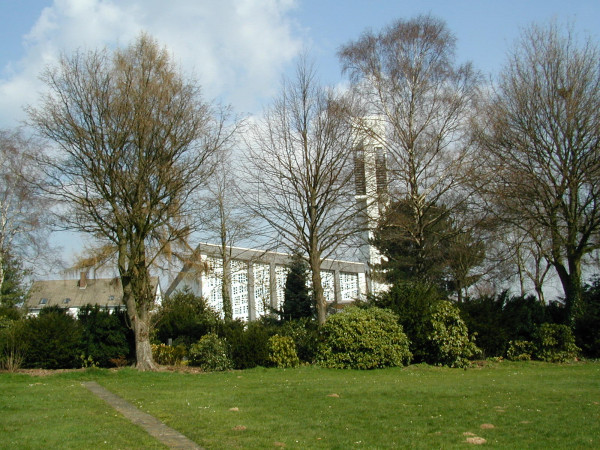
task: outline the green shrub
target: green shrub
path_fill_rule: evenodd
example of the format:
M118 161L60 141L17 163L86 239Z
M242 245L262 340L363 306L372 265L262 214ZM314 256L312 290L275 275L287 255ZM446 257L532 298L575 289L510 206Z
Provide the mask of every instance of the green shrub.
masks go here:
M428 340L428 331L426 326L432 305L440 301L443 297L435 287L424 283L405 281L396 283L389 291L374 299L374 304L382 308L389 309L398 316L398 321L409 340L410 350L413 356L413 362L424 362L428 360L427 350Z
M126 315L126 311L115 311L111 314L109 311L100 309L98 305L88 305L80 309L78 315L78 319L82 327L82 335L83 355L88 361L91 357L95 364L101 367L110 367L114 364L110 361L121 356L126 358L133 356L135 350L131 344L133 341L133 331L127 326Z
M591 284L584 286L582 301L582 312L576 319L575 331L576 345L581 348L582 352L586 357L593 358L600 358L600 278L596 277Z
M482 296L477 298L468 298L463 302L455 304L461 311L461 315L470 333L477 335L477 345L482 351L485 357L496 357L505 356L508 344L508 329L510 324L503 321L503 305L508 293L503 293L497 296L493 295Z
M533 354L535 350L534 344L529 341L518 340L514 341L509 341L509 345L506 353L507 359L514 361L526 361L531 360Z
M398 322L398 317L390 311L377 308L362 309L352 306L346 308L341 312L329 317L321 330L323 340L320 346L318 359L321 365L330 368L355 369L371 369L385 367L406 365L410 361L411 355L407 338Z
M9 320L7 319L0 328L0 369L12 372L16 371L21 368L26 355L28 342L23 339L23 332L24 322L21 320Z
M195 295L188 289L177 292L173 295L164 299L156 314L153 317L154 336L156 340L166 344L171 338L173 342L184 344L187 348L199 340L202 336L210 332L215 332L219 320L219 315L207 304L206 300L201 297Z
M245 324L238 321L230 321L225 323L221 330L225 339L229 346L230 353L235 369L243 369L252 368L258 366L267 366L270 364L269 357L269 339L271 335L275 334L275 329L262 321L255 321Z
M300 362L296 352L294 340L288 336L275 335L269 338L269 359L276 367L280 368L297 367Z
M469 337L468 330L460 315L459 309L448 301L440 301L431 307L431 312L427 322L428 333L427 334L428 341L427 362L431 364L442 365L453 367L463 367L467 365L470 358L477 356L480 352L474 343Z
M506 327L507 336L507 340L525 340L532 341L536 328L543 323L548 322L546 310L546 306L539 301L535 296L530 295L526 296L513 296L511 297L505 296L502 315L502 320Z
M81 324L60 307L46 307L41 310L38 316L25 319L21 338L28 343L24 364L25 367L49 369L72 368L81 367L82 341L83 332Z
M192 345L189 351L189 361L190 365L201 367L204 371L223 371L233 369L233 363L228 355L227 344L214 333L209 333L201 338L197 343Z
M312 320L308 318L302 318L302 319L287 321L282 324L276 333L282 336L288 336L293 339L298 357L302 362L313 363L317 352L319 337L318 326L315 320Z
M154 361L161 365L183 365L184 358L187 356L187 351L185 346L181 344L177 345L172 345L170 346L162 343L157 345L152 343L152 353Z
M541 360L551 362L566 362L575 359L581 350L575 344L575 338L570 328L565 325L545 323L539 326L534 334L535 344L536 348L535 357Z

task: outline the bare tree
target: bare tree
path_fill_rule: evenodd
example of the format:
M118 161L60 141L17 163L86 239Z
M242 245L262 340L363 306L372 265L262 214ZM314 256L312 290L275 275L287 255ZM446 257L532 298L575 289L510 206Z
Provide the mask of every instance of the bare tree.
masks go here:
M83 231L114 245L124 299L135 334L137 369L154 370L149 338L149 312L154 302L150 277L150 268L153 262L170 243L186 239L195 228L199 214L193 194L202 187L213 170L213 156L227 139L222 116L215 115L210 105L202 101L198 85L184 79L174 66L168 53L147 35L143 34L126 49L94 51L61 58L58 66L47 69L42 78L50 90L42 98L41 106L28 108L30 122L41 135L55 142L58 146L55 157L44 160L46 171L52 182L45 192L64 203L64 211L60 217L65 228Z
M454 61L455 39L443 21L427 16L419 16L411 21L399 20L379 33L365 32L361 38L341 48L339 55L344 71L349 74L354 89L361 101L362 109L355 119L356 128L367 138L378 143L387 153L387 165L390 197L409 205L411 219L395 224L405 236L409 236L417 253L416 264L422 263L426 258L427 237L432 235L430 230L458 207L463 208L472 191L469 185L474 175L473 164L474 150L469 138L469 119L474 112L479 93L479 76L469 64L457 65Z
M499 236L499 240L503 241L506 247L506 262L514 267L519 284L521 296L526 296L532 283L539 301L545 305L544 284L552 266L546 258L549 253L549 239L534 223L531 230L525 227L525 221L521 221L518 227L513 226L507 222L502 225L503 235Z
M541 250L547 250L544 256L556 270L564 291L569 320L572 324L579 310L581 298L582 258L598 247L600 224L600 59L599 47L589 39L581 44L569 30L562 30L555 23L545 27L533 26L524 31L500 77L497 90L491 100L484 119L487 127L480 137L491 157L488 165L495 182L491 193L505 220L529 234L533 243L546 236L548 244L539 246Z
M320 325L325 322L327 308L321 276L321 262L332 255L357 231L355 220L357 209L354 197L352 140L351 125L345 119L347 112L346 100L333 92L319 86L313 68L303 60L298 65L295 81L284 80L282 91L271 109L266 112L264 120L254 126L248 142L249 182L257 196L251 199L255 213L269 224L277 233L291 252L299 248L307 257L312 279L312 286Z
M6 260L11 257L26 265L39 258L48 248L48 240L50 229L49 201L40 196L32 181L39 182L42 175L34 159L40 152L39 147L29 139L25 138L22 133L16 131L0 130L0 288L4 281L4 269Z
M217 169L211 179L207 189L206 208L207 213L205 230L212 237L216 238L219 243L219 252L222 265L221 284L221 289L224 318L230 321L233 317L233 307L231 295L231 272L232 250L233 246L240 241L250 237L257 230L253 226L252 214L243 205L243 200L236 174L241 168L235 165L233 149L228 149L220 154L217 163Z

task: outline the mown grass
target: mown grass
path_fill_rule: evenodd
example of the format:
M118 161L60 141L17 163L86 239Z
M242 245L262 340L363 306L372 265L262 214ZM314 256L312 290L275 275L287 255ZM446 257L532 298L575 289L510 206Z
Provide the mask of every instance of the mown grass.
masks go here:
M466 370L421 366L371 371L343 371L306 367L295 369L256 369L224 373L192 374L164 372L158 373L139 373L131 369L64 374L36 378L24 375L0 375L1 446L39 448L55 447L62 436L61 447L151 448L158 445L86 391L79 382L92 379L163 421L206 448L334 448L458 448L467 446L468 433L485 439L487 443L500 448L591 448L600 446L600 362L592 362L563 365L501 362ZM480 428L485 423L494 428Z

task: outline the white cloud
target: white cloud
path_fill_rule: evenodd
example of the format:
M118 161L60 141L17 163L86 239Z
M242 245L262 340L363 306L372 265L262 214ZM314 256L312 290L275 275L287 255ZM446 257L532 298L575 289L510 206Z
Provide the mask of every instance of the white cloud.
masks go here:
M44 67L56 61L60 52L70 53L78 48L91 49L104 46L127 45L143 30L152 35L172 52L174 59L188 75L194 76L202 85L207 99L218 98L232 105L237 112L252 112L259 106L259 102L272 95L286 66L300 50L302 44L296 36L296 26L288 15L295 6L295 0L168 0L55 0L52 6L44 9L24 41L25 54L19 62L11 62L4 78L0 80L0 127L15 126L15 120L24 118L22 105L35 103L43 87L38 78Z

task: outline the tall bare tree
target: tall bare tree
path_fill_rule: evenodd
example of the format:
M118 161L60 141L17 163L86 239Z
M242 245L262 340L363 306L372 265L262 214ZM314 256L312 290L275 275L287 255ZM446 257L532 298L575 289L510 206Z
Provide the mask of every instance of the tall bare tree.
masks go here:
M458 207L464 209L472 191L468 184L474 175L473 168L474 150L469 138L469 118L473 114L478 97L480 77L469 64L459 65L454 62L455 39L444 22L429 16L419 16L414 19L397 21L379 33L366 32L356 41L343 46L338 54L345 72L349 74L353 89L361 100L362 107L355 119L355 127L369 140L376 143L386 151L390 198L407 205L410 212L402 222L392 224L405 236L409 237L416 252L415 264L424 264L431 231Z
M50 229L49 202L40 195L33 182L39 182L42 175L35 163L35 158L40 152L40 148L18 131L0 130L0 288L3 284L5 275L4 270L5 264L11 257L26 265L35 259L39 260L40 255L48 248L48 240Z
M506 220L530 234L533 242L538 242L539 237L547 237L549 245L540 245L539 249L548 250L544 256L556 270L563 287L569 319L572 323L579 310L581 298L582 259L598 247L600 224L600 63L599 47L589 39L582 43L567 29L561 29L556 23L544 27L532 26L524 31L500 77L498 85L484 117L487 127L480 137L491 157L488 165L495 180L493 198Z
M251 199L255 213L269 224L277 233L291 252L299 248L307 257L312 279L312 286L320 325L325 322L327 306L321 276L321 262L331 256L357 231L355 226L356 204L354 197L352 141L351 125L345 118L347 113L346 100L332 91L321 87L315 77L314 69L304 60L298 64L295 80L285 80L280 94L261 122L255 125L248 141L249 182L257 196Z
M206 208L207 213L205 231L212 237L216 238L219 244L219 252L222 266L221 283L221 289L224 318L230 321L233 317L233 307L231 293L231 272L232 250L233 246L240 241L250 237L257 230L253 225L252 215L243 205L243 200L239 185L239 177L235 175L241 168L236 165L236 159L232 148L220 153L217 163L217 169L211 179L207 189Z
M135 335L137 368L141 370L154 370L149 338L149 312L153 304L150 268L155 259L170 243L186 239L195 228L198 212L193 196L203 185L213 170L213 157L225 140L223 117L215 114L212 107L201 99L199 86L183 78L174 66L168 53L149 36L142 34L136 41L125 49L78 52L71 57L63 56L57 66L47 69L42 78L49 89L42 99L40 107L29 107L30 122L40 134L58 144L55 156L44 161L46 170L53 183L46 188L47 193L63 202L64 208L61 217L64 227L89 233L102 241L112 243L116 249L117 263L125 302Z

